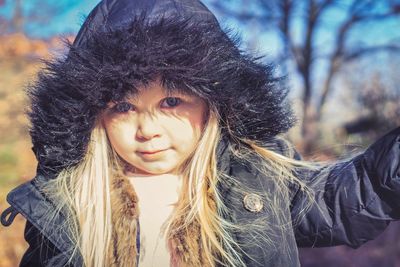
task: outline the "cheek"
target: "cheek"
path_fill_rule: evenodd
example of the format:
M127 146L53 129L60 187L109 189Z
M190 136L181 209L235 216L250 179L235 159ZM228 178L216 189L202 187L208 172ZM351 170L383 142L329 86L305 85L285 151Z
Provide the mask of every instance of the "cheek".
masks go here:
M172 118L167 120L162 124L164 124L164 128L167 129L170 134L170 136L174 137L176 139L184 140L186 139L191 140L195 136L199 135L201 130L201 120L194 120L191 118L186 117L182 117L180 118Z
M196 110L191 110L187 112L186 111L185 116L181 116L180 118L171 118L165 121L165 128L169 130L169 135L177 142L181 145L187 145L191 146L200 139L204 126L205 116L200 111Z
M191 123L194 129L200 134L204 129L204 127L208 119L208 109L206 103L202 102L202 103L197 105L195 109L190 113L189 120Z
M122 122L116 123L110 122L105 124L105 127L108 138L111 144L116 151L123 151L134 144L134 130L132 124L126 123L120 123Z

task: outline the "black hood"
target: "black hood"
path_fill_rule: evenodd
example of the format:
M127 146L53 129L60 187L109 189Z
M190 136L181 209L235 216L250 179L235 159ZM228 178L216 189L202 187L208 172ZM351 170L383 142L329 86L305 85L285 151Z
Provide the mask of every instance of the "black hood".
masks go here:
M62 169L79 163L86 151L87 145L97 116L106 106L109 101L117 101L123 99L128 93L136 91L138 87L160 77L165 88L176 90L188 90L216 105L221 116L220 121L224 140L233 141L237 136L268 143L277 134L286 132L295 124L296 119L286 99L289 90L281 86L281 80L273 77L272 67L245 53L239 49L239 38L230 36L222 30L215 17L201 2L194 0L108 0L100 2L89 15L65 57L48 62L46 68L40 72L38 82L28 90L32 105L30 114L33 149L39 162L38 172L51 176L58 174Z

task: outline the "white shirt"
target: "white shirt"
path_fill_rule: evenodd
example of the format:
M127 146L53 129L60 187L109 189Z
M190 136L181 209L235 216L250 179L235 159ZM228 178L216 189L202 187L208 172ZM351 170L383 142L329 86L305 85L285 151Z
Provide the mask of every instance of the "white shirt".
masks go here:
M140 232L140 253L139 266L144 267L149 267L170 266L170 256L165 238L160 232L162 226L173 210L174 205L177 201L181 183L180 176L169 174L156 175L136 174L127 174L129 180L133 186L138 197Z

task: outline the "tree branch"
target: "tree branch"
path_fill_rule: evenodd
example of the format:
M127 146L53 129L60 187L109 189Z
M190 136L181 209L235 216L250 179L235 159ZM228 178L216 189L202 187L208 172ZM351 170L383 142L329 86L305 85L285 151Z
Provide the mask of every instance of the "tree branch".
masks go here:
M394 45L388 44L390 45L386 45L371 47L363 48L351 53L349 53L343 56L343 60L344 62L348 62L356 59L367 54L374 53L382 51L396 52L400 52L400 46L398 45Z

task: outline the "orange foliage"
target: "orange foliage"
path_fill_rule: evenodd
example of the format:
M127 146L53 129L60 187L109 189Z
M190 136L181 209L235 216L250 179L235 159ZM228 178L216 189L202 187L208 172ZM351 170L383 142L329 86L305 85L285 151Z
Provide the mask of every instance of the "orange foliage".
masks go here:
M7 35L0 37L0 43L2 44L0 47L0 58L12 58L33 55L31 54L41 57L47 57L49 54L48 45L46 42L39 40L32 40L28 39L25 35L18 33L15 34Z
M48 40L32 40L22 34L12 34L0 36L0 148L0 212L4 211L9 205L6 201L6 194L15 186L34 177L36 170L36 160L31 149L32 145L28 133L28 120L25 113L28 106L24 88L27 84L32 83L41 65L39 59L50 57L52 50L62 47L59 39L55 38ZM7 228L0 226L0 266L5 267L10 267L17 266L24 252L27 248L27 244L23 237L25 222L24 216L18 215L12 225Z

